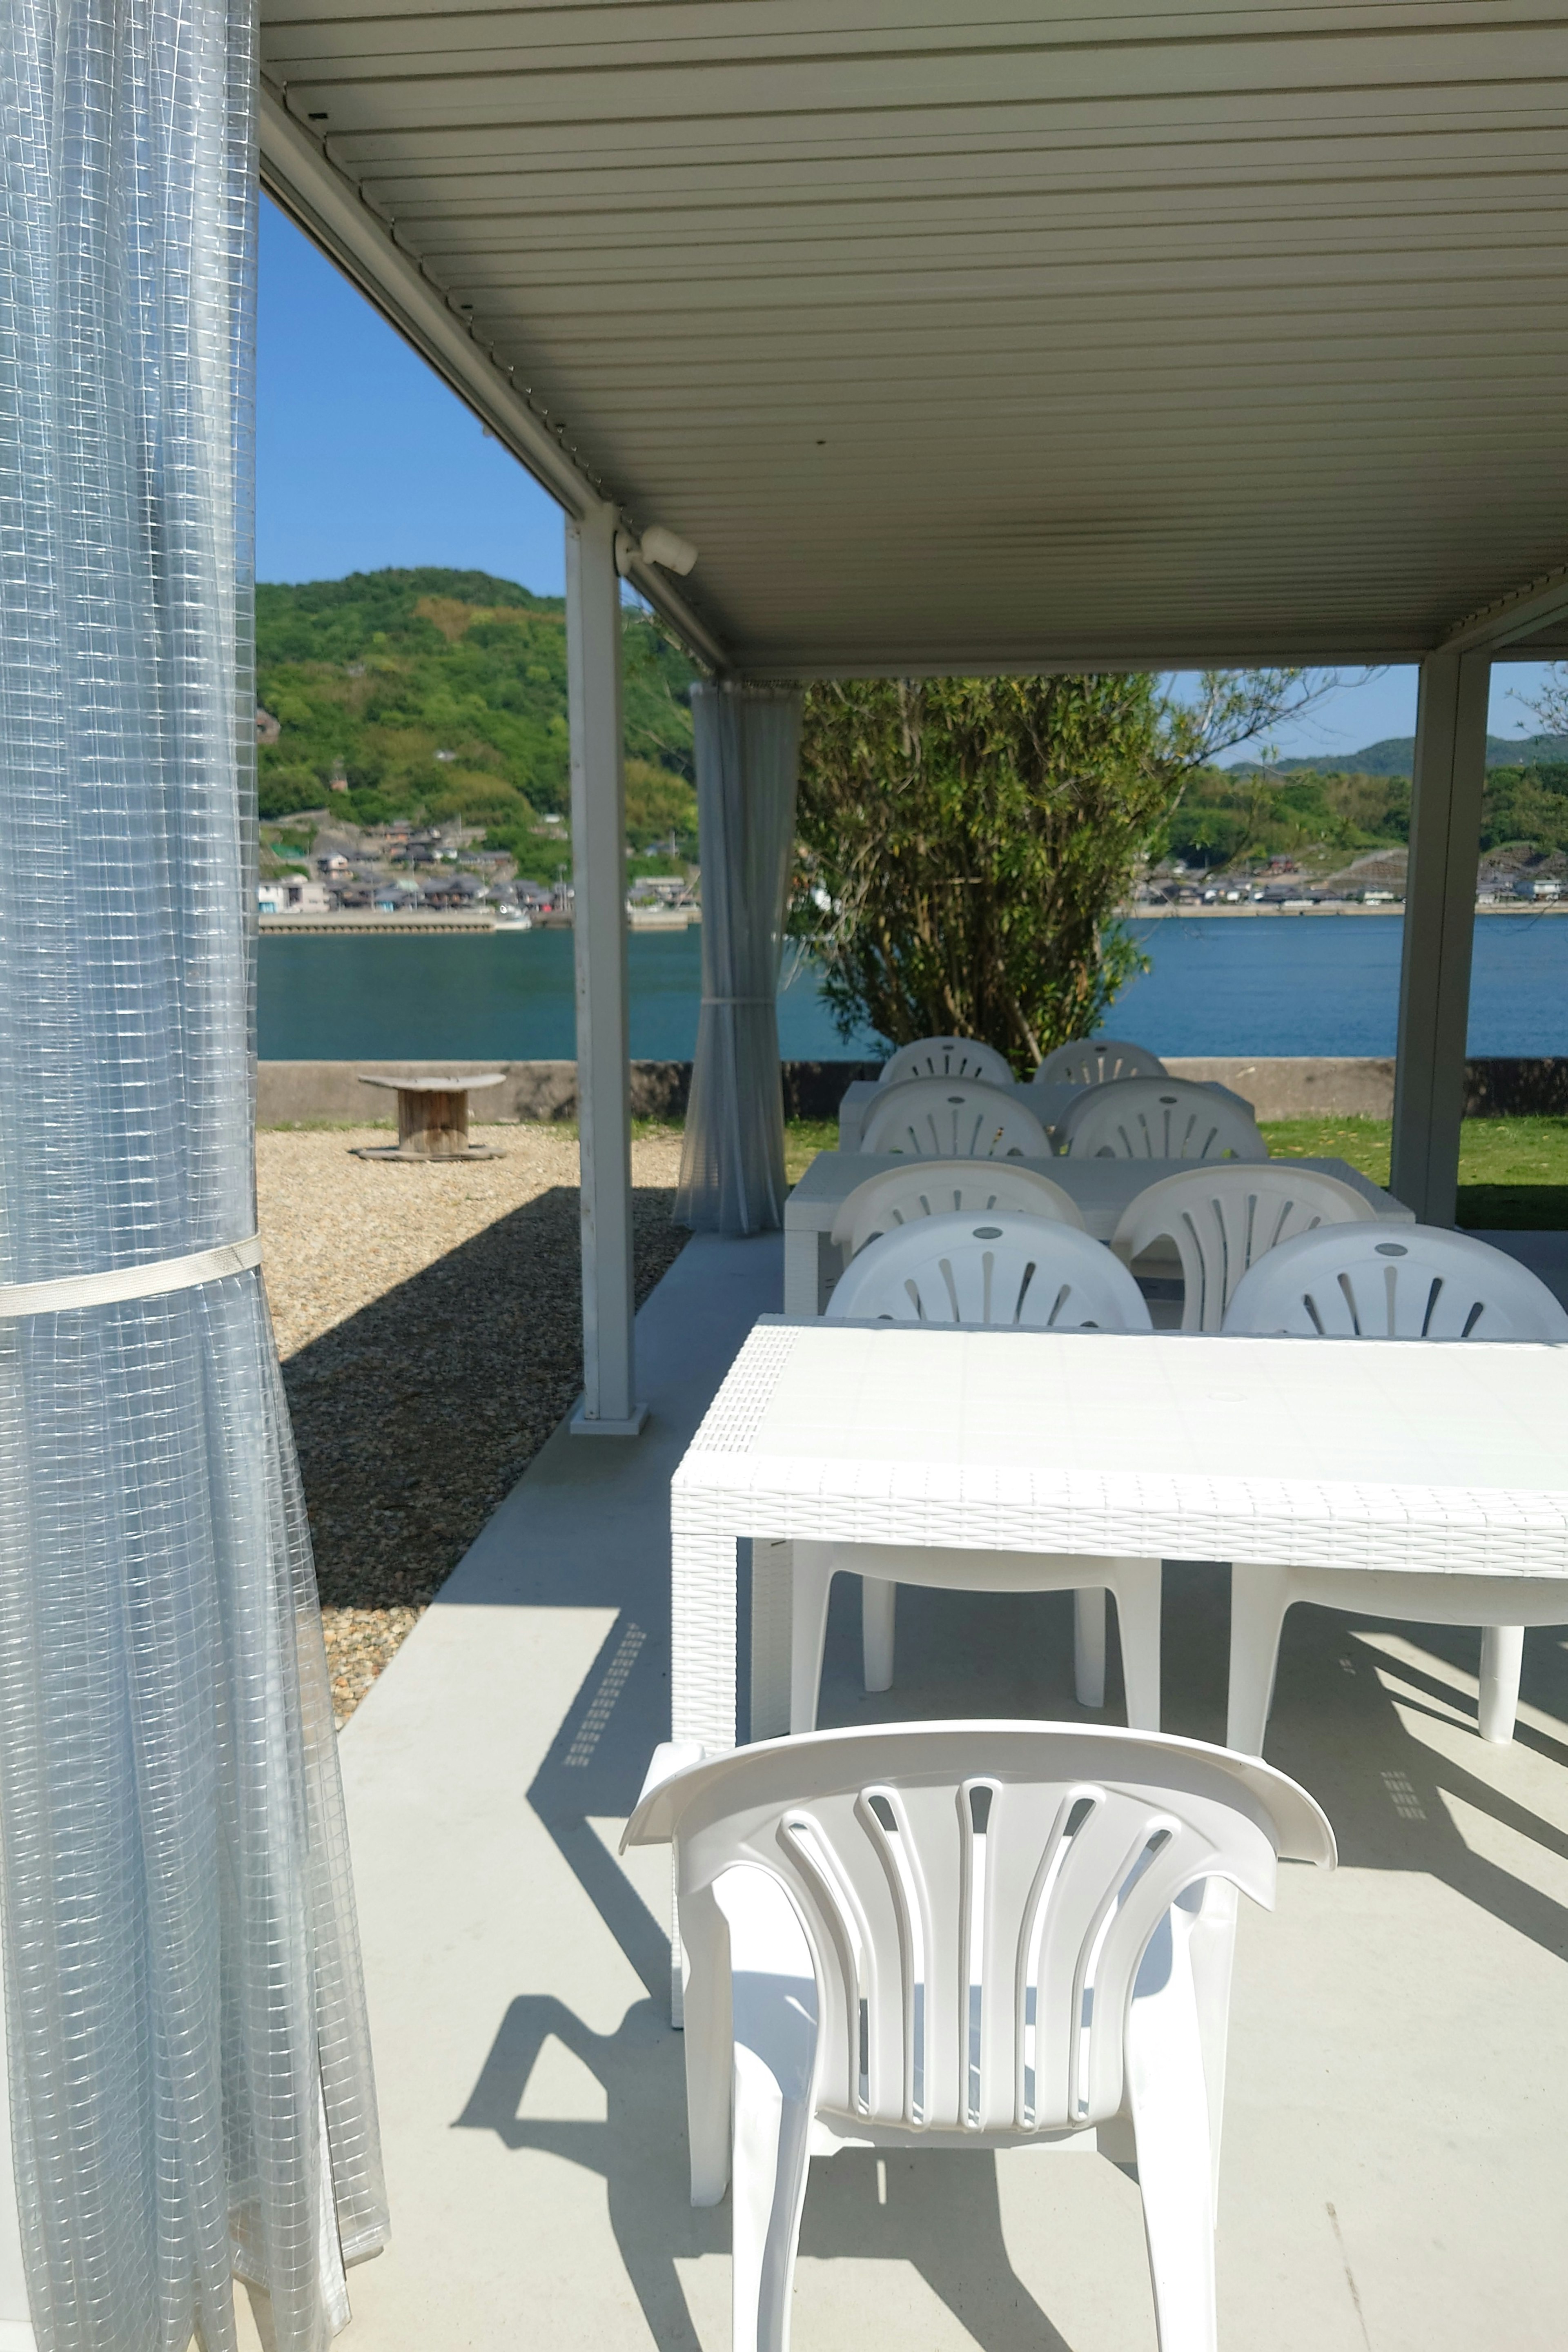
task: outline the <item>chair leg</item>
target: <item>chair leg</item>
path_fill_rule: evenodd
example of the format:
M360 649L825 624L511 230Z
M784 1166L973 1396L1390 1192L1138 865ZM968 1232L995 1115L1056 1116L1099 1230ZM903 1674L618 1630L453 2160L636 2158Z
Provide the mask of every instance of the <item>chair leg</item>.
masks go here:
M1524 1630L1521 1626L1487 1627L1482 1632L1479 1723L1481 1738L1496 1744L1509 1744L1513 1738L1522 1662Z
M1131 2112L1160 2352L1217 2352L1213 2168L1209 2141L1209 2100L1184 1923L1176 1912L1152 1946L1144 1966L1159 1958L1169 1961L1163 1982L1152 1991L1136 1992L1129 2009L1127 2037L1127 2092Z
M731 2176L732 2038L729 1930L710 1888L689 1894L679 1906L680 1937L686 1948L688 1973L683 2007L683 2046L687 2095L691 2202L695 2207L713 2207L721 2201Z
M788 2352L792 2294L801 2218L806 2188L817 2032L817 1993L808 1945L792 1905L777 1883L752 1867L726 1871L715 1892L731 1923L733 2035L732 2244L732 2352Z
M822 1543L801 1541L795 1544L791 1590L791 1664L789 1729L792 1735L813 1731L816 1727L830 1588L835 1566L833 1546Z
M1182 1898L1184 1908L1194 1892L1199 1895L1199 1906L1188 1937L1188 1951L1193 1978L1194 2006L1207 2096L1214 2210L1217 2225L1220 2168L1231 1990L1239 1897L1235 1885L1215 1877Z
M1160 1560L1119 1560L1114 1591L1129 1727L1156 1732L1161 1728L1163 1570Z
M866 1576L862 1578L862 1633L864 1687L868 1693L882 1693L892 1687L894 1677L897 1584L890 1580Z
M787 2352L797 2241L808 2173L809 2104L784 2098L763 2058L738 2045L735 2051L732 2185L732 2352Z
M1098 1709L1104 1706L1106 1659L1106 1591L1101 1586L1078 1588L1074 1593L1074 1674L1076 1700L1082 1706Z
M1286 1569L1239 1562L1231 1569L1231 1619L1226 1745L1242 1753L1261 1756L1271 1704L1282 1621L1291 1600L1289 1571Z

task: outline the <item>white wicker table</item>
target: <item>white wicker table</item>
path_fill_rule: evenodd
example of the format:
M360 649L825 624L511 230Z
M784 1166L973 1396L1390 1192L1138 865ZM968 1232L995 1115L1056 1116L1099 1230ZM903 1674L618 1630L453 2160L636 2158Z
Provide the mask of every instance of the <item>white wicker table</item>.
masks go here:
M820 1314L829 1289L841 1269L839 1253L830 1239L831 1228L845 1200L858 1185L884 1171L912 1164L900 1156L842 1151L819 1152L784 1202L784 1312L795 1317ZM1139 1193L1164 1177L1191 1169L1193 1162L1094 1158L1016 1161L1043 1174L1072 1196L1094 1237L1108 1242L1125 1209ZM1323 1158L1269 1161L1274 1166L1299 1166L1329 1173L1352 1185L1372 1202L1379 1216L1396 1222L1414 1223L1413 1212L1340 1159Z
M752 1539L752 1736L772 1737L788 1728L788 1543L809 1538L1505 1576L1568 1574L1568 1347L931 1329L765 1318L754 1327L672 1480L673 1736L720 1751L736 1740L736 1541Z

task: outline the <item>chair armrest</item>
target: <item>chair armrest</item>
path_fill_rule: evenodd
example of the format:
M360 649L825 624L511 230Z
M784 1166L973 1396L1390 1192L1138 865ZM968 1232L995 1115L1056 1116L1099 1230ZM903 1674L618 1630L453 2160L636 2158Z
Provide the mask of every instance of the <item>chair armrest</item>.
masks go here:
M666 1782L682 1771L703 1760L705 1751L700 1743L693 1741L668 1741L656 1748L647 1768L638 1798L618 1849L624 1853L631 1838L632 1831L648 1801ZM653 1843L658 1841L639 1839L639 1843Z

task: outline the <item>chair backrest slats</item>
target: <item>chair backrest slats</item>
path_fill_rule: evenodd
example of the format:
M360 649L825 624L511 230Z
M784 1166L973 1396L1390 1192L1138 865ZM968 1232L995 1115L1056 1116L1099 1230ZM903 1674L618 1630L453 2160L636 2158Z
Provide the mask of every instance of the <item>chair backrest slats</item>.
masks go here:
M1058 1148L1068 1155L1199 1161L1232 1158L1251 1162L1268 1160L1268 1147L1255 1121L1234 1100L1200 1085L1169 1077L1122 1079L1088 1090L1071 1102L1058 1127Z
M879 1071L878 1084L887 1086L926 1077L963 1079L1006 1087L1013 1083L1013 1072L1005 1055L991 1046L972 1039L945 1036L921 1039L895 1051Z
M1226 1331L1258 1335L1568 1341L1568 1313L1539 1278L1505 1253L1468 1235L1426 1226L1379 1224L1323 1227L1282 1244L1250 1269L1235 1289L1223 1326Z
M1031 2131L1089 2124L1120 2107L1125 2016L1145 1948L1168 1906L1194 1882L1225 1873L1212 1824L1190 1822L1147 1792L1080 1781L1043 1800L991 1776L971 1776L940 1791L879 1781L782 1815L776 1860L827 1976L822 2104L844 2114L918 2129ZM1267 1872L1269 1856L1252 1847L1248 1876ZM866 1921L863 1943L845 1933L852 1919Z
M1004 1161L963 1160L925 1160L881 1172L857 1187L841 1205L830 1238L849 1258L880 1235L936 1214L965 1213L976 1217L1001 1209L1060 1222L1082 1229L1083 1219L1075 1201L1058 1185L1037 1171Z
M1024 1099L1022 1091L975 1081L920 1077L891 1086L872 1103L864 1122L859 1149L864 1153L898 1153L911 1159L1049 1159L1051 1147L1041 1122Z
M919 1220L873 1240L851 1262L833 1291L827 1310L830 1318L1060 1329L1150 1329L1149 1310L1132 1277L1111 1252L1078 1227L1000 1210L973 1215L936 1215Z
M1286 1240L1323 1224L1363 1223L1375 1218L1373 1204L1344 1181L1322 1172L1281 1165L1213 1161L1158 1181L1138 1195L1122 1213L1110 1246L1129 1265L1164 1238L1173 1243L1181 1262L1184 1286L1183 1329L1218 1331L1232 1296L1250 1265Z
M1046 1056L1034 1072L1031 1084L1074 1084L1092 1087L1128 1077L1165 1076L1165 1065L1155 1054L1129 1041L1102 1037L1069 1041Z

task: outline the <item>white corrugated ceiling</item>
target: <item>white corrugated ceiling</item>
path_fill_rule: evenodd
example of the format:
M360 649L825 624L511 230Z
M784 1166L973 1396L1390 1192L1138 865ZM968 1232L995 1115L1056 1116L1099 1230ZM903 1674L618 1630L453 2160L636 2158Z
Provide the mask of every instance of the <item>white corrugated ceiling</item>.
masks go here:
M641 523L658 520L700 548L685 593L742 667L1397 657L1567 562L1568 25L1554 4L1072 7L1068 0L617 0L489 9L273 0L264 6L264 71L275 92L593 476Z

